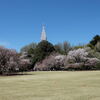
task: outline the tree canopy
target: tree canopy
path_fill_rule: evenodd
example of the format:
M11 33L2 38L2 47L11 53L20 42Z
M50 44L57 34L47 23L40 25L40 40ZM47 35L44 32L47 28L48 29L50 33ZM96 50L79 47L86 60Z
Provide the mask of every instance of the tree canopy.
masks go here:
M90 42L90 44L94 46L99 42L100 42L100 36L98 35L94 36L94 37Z
M50 42L46 41L41 41L37 46L35 50L34 51L33 64L34 64L39 61L43 60L45 57L50 55L51 53L51 52L55 51L54 47Z

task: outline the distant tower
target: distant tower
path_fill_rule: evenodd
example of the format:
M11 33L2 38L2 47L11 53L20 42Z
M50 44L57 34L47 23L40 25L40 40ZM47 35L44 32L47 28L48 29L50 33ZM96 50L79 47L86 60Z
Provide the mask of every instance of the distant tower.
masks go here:
M42 27L41 37L41 41L46 40L47 40L45 28L44 24Z

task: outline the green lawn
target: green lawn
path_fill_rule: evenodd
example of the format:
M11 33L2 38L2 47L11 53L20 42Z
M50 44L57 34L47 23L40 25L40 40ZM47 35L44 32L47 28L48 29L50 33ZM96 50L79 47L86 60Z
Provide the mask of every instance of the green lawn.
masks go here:
M31 75L13 76L1 76L0 79L0 100L100 100L100 71L92 71L72 72L68 72L64 71L66 72L34 72L28 73Z

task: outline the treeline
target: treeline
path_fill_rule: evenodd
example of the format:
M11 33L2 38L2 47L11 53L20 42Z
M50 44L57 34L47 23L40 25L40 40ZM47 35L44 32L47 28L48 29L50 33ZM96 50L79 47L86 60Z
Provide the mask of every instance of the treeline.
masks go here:
M16 74L17 72L30 71L45 71L62 70L99 70L100 68L100 36L98 35L96 35L89 43L85 45L73 46L72 46L66 41L62 43L59 43L54 45L47 41L41 41L41 42L37 44L38 43L32 43L23 47L20 52L21 53L18 53L14 50L9 49L2 47L0 47L0 74L3 75L12 74Z
M59 43L54 45L50 43L47 41L43 41L38 44L34 43L31 44L26 46L21 49L21 52L26 52L31 56L32 60L32 69L35 70L95 70L99 69L100 65L99 62L100 64L100 36L98 35L96 35L88 44L84 45L72 46L66 41L62 43Z

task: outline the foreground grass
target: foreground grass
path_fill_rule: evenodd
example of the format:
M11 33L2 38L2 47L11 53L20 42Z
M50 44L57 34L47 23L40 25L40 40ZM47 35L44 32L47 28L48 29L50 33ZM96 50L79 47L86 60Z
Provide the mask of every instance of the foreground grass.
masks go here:
M13 76L8 76L0 77L0 100L100 100L100 71L85 71L81 72L34 72L28 73L31 75Z

